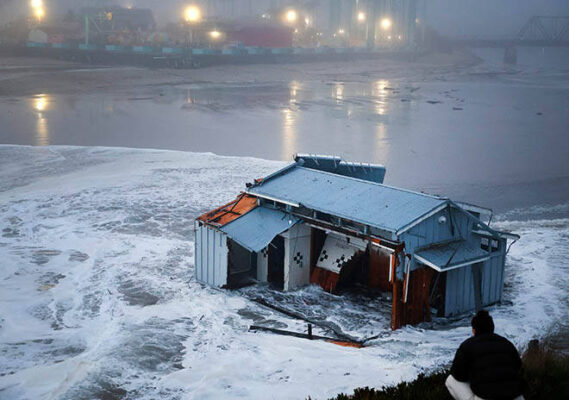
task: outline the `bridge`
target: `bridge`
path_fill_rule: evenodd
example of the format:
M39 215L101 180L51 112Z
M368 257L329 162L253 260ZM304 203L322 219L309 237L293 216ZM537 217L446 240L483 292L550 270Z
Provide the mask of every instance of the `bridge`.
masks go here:
M510 39L471 39L457 40L458 43L464 44L475 47L500 47L523 46L552 47L569 47L569 16L533 16L521 27L516 36Z

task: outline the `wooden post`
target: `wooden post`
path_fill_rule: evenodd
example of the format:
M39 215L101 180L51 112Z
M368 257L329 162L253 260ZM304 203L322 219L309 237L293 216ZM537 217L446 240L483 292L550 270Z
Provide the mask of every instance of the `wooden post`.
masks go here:
M402 326L402 318L403 304L400 299L402 291L402 282L397 279L396 269L399 264L398 250L394 255L395 258L393 266L392 279L392 305L391 326L392 330L396 330Z

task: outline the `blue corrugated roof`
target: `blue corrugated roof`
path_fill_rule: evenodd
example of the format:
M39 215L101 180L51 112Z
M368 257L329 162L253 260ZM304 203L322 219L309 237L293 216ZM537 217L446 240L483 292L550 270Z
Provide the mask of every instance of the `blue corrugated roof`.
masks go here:
M270 179L265 179L262 184L249 188L249 193L290 203L301 204L307 208L333 215L389 231L395 232L416 220L430 211L444 204L447 200L415 192L395 188L385 185L297 166L287 170L280 174L276 174Z
M220 228L220 230L226 233L230 238L251 251L258 252L267 246L273 240L275 236L287 230L300 220L293 216L280 211L263 207L258 207Z
M441 245L435 246L416 252L415 256L418 261L427 265L439 271L446 271L479 262L490 258L491 254L481 248L479 243L464 241L456 241Z

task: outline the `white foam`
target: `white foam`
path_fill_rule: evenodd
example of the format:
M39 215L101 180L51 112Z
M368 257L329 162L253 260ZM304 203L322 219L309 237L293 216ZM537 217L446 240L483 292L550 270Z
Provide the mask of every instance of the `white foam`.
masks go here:
M283 163L247 158L233 158L204 154L144 150L60 147L41 148L0 146L0 160L7 160L0 169L0 260L0 372L0 397L45 399L82 397L120 388L131 392L135 398L241 398L324 398L362 386L380 387L416 377L417 372L434 369L450 361L459 343L469 336L468 318L450 323L405 328L395 332L386 330L365 349L346 348L327 343L247 331L256 318L300 331L304 325L249 301L237 292L213 290L196 282L193 276L192 218L230 199L244 187L244 183L278 169ZM505 304L491 308L499 331L521 346L533 337L543 336L556 320L567 317L567 281L559 267L558 259L569 260L568 220L515 222L504 220L498 226L518 232L523 238L511 248L507 261ZM336 308L331 309L330 321L344 323ZM367 336L370 329L382 329L377 324L365 327ZM305 296L314 296L312 287Z

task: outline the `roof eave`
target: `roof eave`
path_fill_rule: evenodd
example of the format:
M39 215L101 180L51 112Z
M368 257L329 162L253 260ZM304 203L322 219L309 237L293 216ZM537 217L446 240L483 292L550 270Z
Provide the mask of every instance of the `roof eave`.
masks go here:
M421 223L435 214L440 211L447 207L449 203L449 200L444 200L444 202L438 205L422 215L406 225L400 228L396 231L396 235L399 236L408 231L417 225Z

